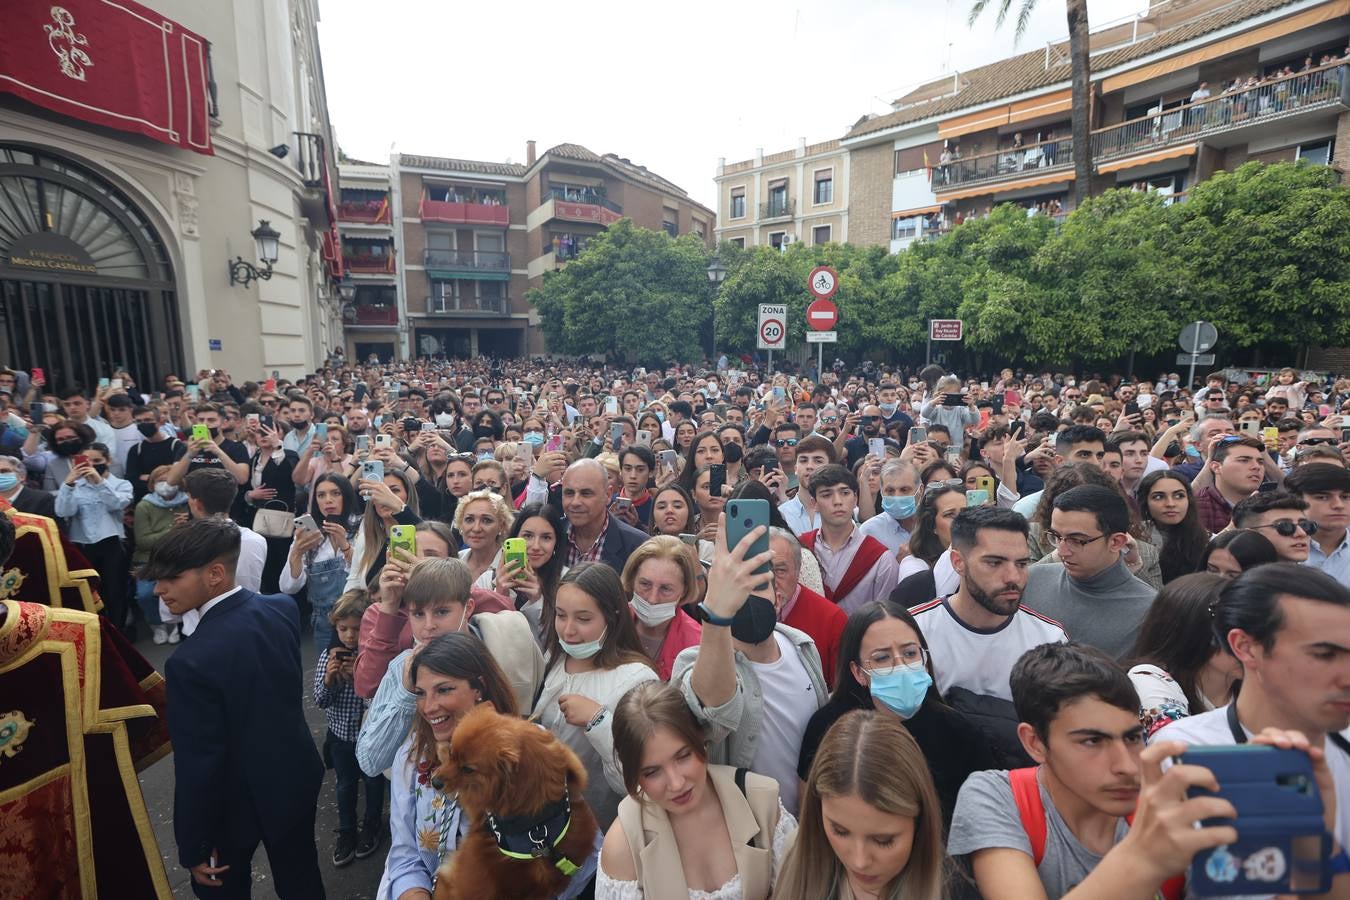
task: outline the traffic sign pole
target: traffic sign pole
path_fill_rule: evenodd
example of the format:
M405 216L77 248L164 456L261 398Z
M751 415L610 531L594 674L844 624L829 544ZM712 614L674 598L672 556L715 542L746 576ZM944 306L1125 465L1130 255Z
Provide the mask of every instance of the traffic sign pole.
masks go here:
M1198 355L1201 344L1201 328L1202 322L1196 322L1194 330L1193 345L1191 349L1191 358L1188 376L1187 389L1192 390L1194 383L1194 376L1196 365L1196 359Z

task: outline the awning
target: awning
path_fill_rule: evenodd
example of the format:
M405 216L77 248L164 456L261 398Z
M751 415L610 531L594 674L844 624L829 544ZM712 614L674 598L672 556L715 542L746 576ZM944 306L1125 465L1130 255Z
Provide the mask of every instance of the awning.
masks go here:
M892 213L892 219L901 219L914 217L939 212L941 209L941 205L935 204L934 205L895 212Z
M996 182L966 189L938 193L938 199L944 203L964 198L1022 190L1028 188L1074 181L1074 174L1072 170L1036 178L1025 179L1009 182Z
M1196 142L1151 153L1103 163L1097 165L1097 173L1103 174L1146 165L1170 159L1195 155L1199 149Z
M183 26L131 0L63 0L60 6L34 2L5 4L3 27L0 31L0 89L61 115L114 129L142 134L155 140L211 156L209 42Z
M1007 104L1003 104L946 120L938 124L939 137L945 139L1002 126L1027 121L1049 115L1069 112L1071 108L1071 89L1063 89Z

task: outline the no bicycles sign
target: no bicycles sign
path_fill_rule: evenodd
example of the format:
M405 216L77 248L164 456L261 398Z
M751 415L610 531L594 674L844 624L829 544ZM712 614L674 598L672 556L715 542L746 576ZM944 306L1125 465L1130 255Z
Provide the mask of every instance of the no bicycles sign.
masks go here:
M786 305L760 304L757 334L757 348L763 350L784 350L786 345L786 332L787 310Z

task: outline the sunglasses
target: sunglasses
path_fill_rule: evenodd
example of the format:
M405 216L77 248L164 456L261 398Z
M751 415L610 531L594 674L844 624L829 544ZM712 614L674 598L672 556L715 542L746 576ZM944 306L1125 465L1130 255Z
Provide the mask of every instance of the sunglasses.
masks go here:
M795 447L798 443L798 439L778 439L774 441L775 446L780 447Z
M1275 522L1251 527L1256 528L1273 528L1280 535L1287 538L1295 535L1297 529L1301 529L1306 535L1311 536L1317 532L1318 528L1317 523L1305 518L1295 520L1279 520Z
M1335 438L1328 438L1315 437L1305 439L1300 442L1300 446L1304 446L1335 445L1339 443Z
M925 491L939 490L945 488L952 488L965 491L965 482L961 479L957 478L925 483Z

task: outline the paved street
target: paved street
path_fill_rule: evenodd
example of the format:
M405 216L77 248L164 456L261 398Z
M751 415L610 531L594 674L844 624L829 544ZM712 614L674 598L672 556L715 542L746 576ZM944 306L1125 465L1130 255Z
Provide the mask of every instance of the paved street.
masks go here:
M337 820L333 772L329 770L319 800L316 828L320 865L329 900L371 900L375 897L388 847L387 834L375 854L363 860L355 860L344 868L336 869L330 864ZM139 775L142 788L175 898L191 898L190 875L178 865L172 823L174 756L170 755ZM307 633L302 641L306 667L306 685L305 702L306 716L317 746L321 747L326 728L323 711L313 706L309 680L316 655ZM257 900L274 900L276 896L265 851L260 847L253 860L254 896ZM156 646L150 641L147 629L142 628L143 635L135 647L163 673L165 660L176 647L169 645ZM363 794L358 809L364 810Z

